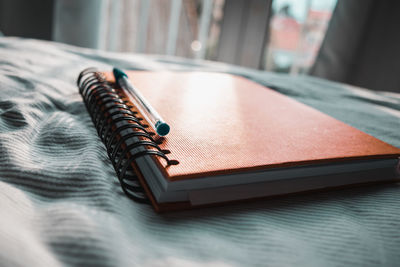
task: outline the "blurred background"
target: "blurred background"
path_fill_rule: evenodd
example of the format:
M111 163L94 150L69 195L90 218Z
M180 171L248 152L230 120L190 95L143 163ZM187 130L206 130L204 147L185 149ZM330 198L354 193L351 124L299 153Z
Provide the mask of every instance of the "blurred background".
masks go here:
M400 91L400 80L397 74L400 60L400 36L398 28L400 24L400 3L396 1L360 0L186 0L0 0L0 30L3 35L35 38L60 42L85 47L111 51L165 55L217 61L263 70L298 75L307 74L377 90Z

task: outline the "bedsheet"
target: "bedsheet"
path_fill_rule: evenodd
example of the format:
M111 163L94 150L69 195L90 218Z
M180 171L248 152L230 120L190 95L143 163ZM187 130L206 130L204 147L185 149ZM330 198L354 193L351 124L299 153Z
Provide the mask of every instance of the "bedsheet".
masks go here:
M226 72L244 76L307 104L395 146L400 147L400 94L377 92L306 76L291 76L247 69L214 62L188 60L174 57L127 54L104 52L43 41L6 37L0 38L0 266L247 266L400 266L400 187L397 183L283 197L250 203L157 215L150 206L134 203L122 193L104 147L100 140L78 92L76 79L80 71L91 66L106 70L116 66L127 69L160 70L198 70Z

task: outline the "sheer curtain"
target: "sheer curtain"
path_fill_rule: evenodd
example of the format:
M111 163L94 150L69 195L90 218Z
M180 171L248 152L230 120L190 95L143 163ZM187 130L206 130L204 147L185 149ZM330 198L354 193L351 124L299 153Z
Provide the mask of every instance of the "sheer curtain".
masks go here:
M103 49L111 51L171 55L189 58L215 60L255 68L263 68L264 53L268 37L268 26L272 0L227 1L223 0L83 0L54 0L54 11L53 40L65 43L92 48Z
M205 46L193 50L191 44L194 41L206 43L210 27L213 4L219 0L186 1L178 0L159 1L137 0L55 0L54 9L53 40L80 46L116 51L176 55L186 57L204 58ZM200 5L201 15L197 12Z
M52 32L53 40L56 41L90 48L105 49L106 20L107 16L106 11L106 0L55 0L54 5L53 34Z

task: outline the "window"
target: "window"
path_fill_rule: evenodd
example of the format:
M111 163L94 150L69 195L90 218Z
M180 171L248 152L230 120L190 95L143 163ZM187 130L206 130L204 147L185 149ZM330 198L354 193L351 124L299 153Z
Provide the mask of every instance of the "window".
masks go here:
M55 40L75 44L113 51L171 55L189 58L213 60L276 72L304 73L312 66L323 38L333 10L337 0L250 0L242 1L208 0L121 0L78 1L58 0L55 9ZM83 24L88 30L90 34L81 29ZM81 31L76 31L77 26Z
M314 62L321 44L323 40L333 9L336 4L336 0L273 0L272 5L273 12L270 22L270 38L267 46L266 61L266 69L270 71L283 72L287 72L295 74L307 72Z

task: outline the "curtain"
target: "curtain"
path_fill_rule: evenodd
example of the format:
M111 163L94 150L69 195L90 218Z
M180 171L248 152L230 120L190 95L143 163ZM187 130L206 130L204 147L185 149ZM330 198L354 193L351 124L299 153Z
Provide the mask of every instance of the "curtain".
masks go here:
M351 84L376 90L400 92L400 76L398 72L400 68L400 32L399 28L400 22L400 1L361 0L339 0L334 12L324 40L315 63L309 74L328 79Z
M85 47L102 49L104 46L106 24L105 26L106 9L105 0L54 0L54 11L53 30L52 37L54 41L56 41Z

